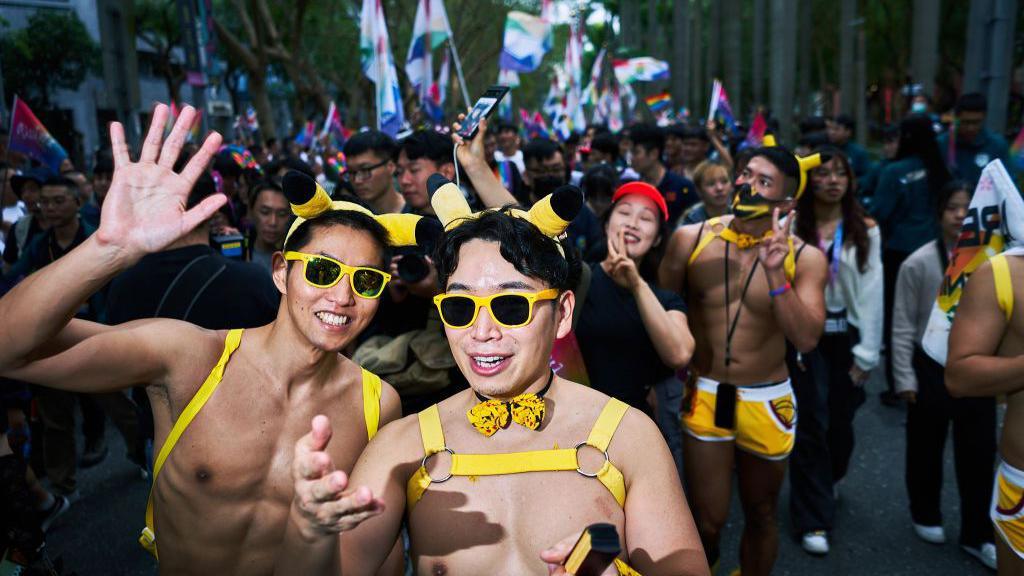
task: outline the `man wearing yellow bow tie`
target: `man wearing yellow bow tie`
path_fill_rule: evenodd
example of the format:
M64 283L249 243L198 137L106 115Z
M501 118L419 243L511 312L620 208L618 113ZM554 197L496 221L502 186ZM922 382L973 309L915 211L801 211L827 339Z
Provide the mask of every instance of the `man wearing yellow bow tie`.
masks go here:
M280 573L373 574L381 564L405 519L416 574L565 574L562 564L581 529L598 521L615 525L621 538L623 554L605 574L641 574L706 575L709 570L669 451L656 425L644 414L595 390L554 376L548 363L553 342L570 331L580 262L556 239L583 201L578 189L567 187L540 201L529 213L504 211L475 214L445 205L446 185L435 191L433 205L448 232L436 258L443 293L435 298L453 354L472 388L385 428L361 456L350 479L325 456L330 432L326 418L314 418L313 431L297 444L293 470L297 490L284 554L279 559ZM456 189L448 198L458 201Z

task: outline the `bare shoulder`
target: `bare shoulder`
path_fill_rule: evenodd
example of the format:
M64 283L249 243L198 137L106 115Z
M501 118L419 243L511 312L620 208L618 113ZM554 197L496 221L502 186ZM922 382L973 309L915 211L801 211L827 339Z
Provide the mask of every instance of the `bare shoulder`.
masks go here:
M224 352L229 331L225 330L209 330L187 322L172 320L155 320L131 329L146 333L137 334L140 340L146 341L150 350L169 359L170 363L169 378L167 384L171 390L186 393L190 396L214 367Z
M402 417L402 411L400 398L396 390L390 384L381 379L381 397L380 401L381 413L380 425L382 426L390 422L398 420Z
M365 459L379 461L386 461L394 463L418 464L423 456L423 445L420 432L418 414L412 414L389 422L381 428L377 435L372 439L361 457L360 461Z
M826 263L826 258L823 252L817 247L811 244L807 243L793 235L794 251L799 254L796 263L798 273L803 270L812 269L816 270L819 269L824 270Z
M870 230L873 229L877 228L878 224L877 223L873 218L866 216L865 215L864 219L866 227Z

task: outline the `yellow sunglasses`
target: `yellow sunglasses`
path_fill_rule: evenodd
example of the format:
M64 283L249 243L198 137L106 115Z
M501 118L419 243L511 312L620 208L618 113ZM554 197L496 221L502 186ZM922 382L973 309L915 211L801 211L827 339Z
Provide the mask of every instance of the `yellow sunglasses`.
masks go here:
M285 261L302 261L304 265L304 280L313 287L325 289L335 286L345 274L349 277L351 288L356 295L368 299L377 299L382 293L384 288L391 278L390 274L371 267L353 267L329 257L292 251L284 252Z
M507 328L518 328L528 324L532 321L534 302L556 299L560 293L557 289L548 289L534 293L504 292L482 297L465 294L438 294L433 300L445 325L454 329L463 329L475 324L481 307L486 307L495 323Z

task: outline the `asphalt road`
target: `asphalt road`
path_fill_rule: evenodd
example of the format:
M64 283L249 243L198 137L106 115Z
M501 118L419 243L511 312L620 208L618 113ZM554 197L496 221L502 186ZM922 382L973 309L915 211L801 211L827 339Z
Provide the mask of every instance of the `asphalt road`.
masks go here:
M783 532L775 575L807 575L966 576L992 574L956 546L959 514L951 452L948 446L943 503L944 522L950 543L940 546L924 543L914 535L910 522L903 477L905 411L880 405L877 399L878 383L870 383L869 401L861 408L856 421L857 442L849 474L842 487L830 554L823 558L809 557L789 534L788 485L784 488L780 517ZM123 443L111 424L108 428L111 455L101 466L79 472L82 498L52 526L47 545L51 556L62 556L68 573L74 571L80 576L137 576L155 574L155 562L137 545L137 536L143 524L148 485L123 456ZM739 537L742 523L736 498L723 538L721 574L726 575L737 565Z

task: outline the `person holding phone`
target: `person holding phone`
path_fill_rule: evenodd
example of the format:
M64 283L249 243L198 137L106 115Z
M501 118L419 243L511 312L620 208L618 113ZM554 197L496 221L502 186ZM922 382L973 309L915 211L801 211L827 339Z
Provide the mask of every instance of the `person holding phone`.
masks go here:
M591 281L575 332L592 387L649 414L653 413L646 399L651 388L688 364L694 349L694 340L687 323L685 303L679 294L652 286L656 275L661 243L667 235L666 224L668 212L664 199L655 187L641 182L631 182L620 187L613 196L611 206L604 217L608 252L603 261L591 265Z

